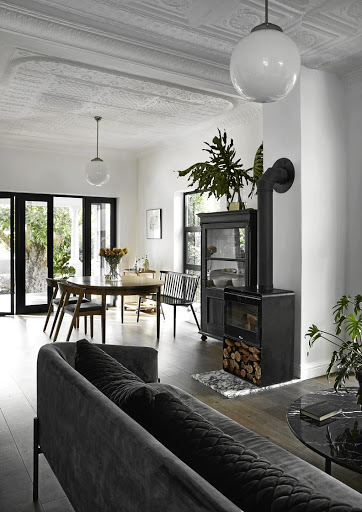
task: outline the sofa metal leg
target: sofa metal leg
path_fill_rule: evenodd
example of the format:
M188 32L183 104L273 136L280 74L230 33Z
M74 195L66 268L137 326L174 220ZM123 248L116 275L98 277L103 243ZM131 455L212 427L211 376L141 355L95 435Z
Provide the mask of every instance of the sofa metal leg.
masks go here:
M174 330L173 335L175 338L176 334L176 306L174 306L174 327L173 332Z
M39 472L39 454L42 453L39 444L39 418L35 416L33 426L34 424L33 437L33 501L38 501L38 494Z

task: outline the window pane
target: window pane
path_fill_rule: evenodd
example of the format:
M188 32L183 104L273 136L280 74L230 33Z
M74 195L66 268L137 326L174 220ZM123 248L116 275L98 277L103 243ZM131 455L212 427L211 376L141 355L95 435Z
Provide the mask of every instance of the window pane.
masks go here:
M201 265L201 232L186 232L186 265Z
M110 248L111 230L111 205L106 203L101 203L95 204L93 203L91 207L91 275L99 276L103 273L104 259L99 256L100 247Z
M47 290L46 277L48 276L47 261L47 203L39 201L26 201L25 206L25 290L26 294L25 301L26 306L47 303Z
M10 238L11 234L10 230L11 212L11 202L10 198L0 198L0 229L2 235L0 239L0 312L6 313L11 311L11 248L10 244L11 242Z
M192 194L185 194L185 226L187 227L200 225L200 220L197 214L200 213L208 213L213 212L220 211L220 201L213 196L208 197L208 193L194 193Z
M82 246L82 198L60 197L54 197L54 204L54 277L62 277L72 275L82 276L82 254L81 250Z

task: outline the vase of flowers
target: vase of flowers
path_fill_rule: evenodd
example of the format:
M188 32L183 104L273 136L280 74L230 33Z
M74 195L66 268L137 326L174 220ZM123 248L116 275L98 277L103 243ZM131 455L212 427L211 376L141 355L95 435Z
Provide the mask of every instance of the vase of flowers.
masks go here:
M127 247L121 248L115 248L111 249L101 247L99 254L102 258L104 258L107 263L109 267L109 273L105 275L105 279L111 281L115 281L119 279L120 275L118 271L118 266L121 261L122 257L126 255L129 251Z

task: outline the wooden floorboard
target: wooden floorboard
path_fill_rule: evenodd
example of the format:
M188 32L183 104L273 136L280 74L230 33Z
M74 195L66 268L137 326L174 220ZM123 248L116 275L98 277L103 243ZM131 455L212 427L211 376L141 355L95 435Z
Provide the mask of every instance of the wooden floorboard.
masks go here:
M159 351L159 373L161 382L178 386L217 410L254 431L269 438L274 442L319 468L324 469L324 459L308 449L293 436L286 423L286 412L290 403L301 395L331 386L324 377L301 382L236 399L228 399L191 378L191 374L222 368L222 342L211 339L203 342L191 317L187 311L178 313L177 334L174 339L172 313L165 308L166 320L161 319L161 333L159 342L155 337L155 316L141 313L139 324L133 311L125 312L124 325L120 324L120 311L113 308L107 311L107 323L106 342L127 345L150 346ZM43 333L44 315L0 316L1 345L0 374L0 509L9 512L72 512L73 509L43 456L40 456L39 501L36 505L32 501L32 426L36 408L36 359L39 348L50 341L47 334ZM346 469L332 465L332 475L361 492L362 488L362 476ZM58 339L64 341L71 318L65 318ZM100 323L96 318L94 341L99 343L101 334ZM73 332L71 341L85 337L81 329Z

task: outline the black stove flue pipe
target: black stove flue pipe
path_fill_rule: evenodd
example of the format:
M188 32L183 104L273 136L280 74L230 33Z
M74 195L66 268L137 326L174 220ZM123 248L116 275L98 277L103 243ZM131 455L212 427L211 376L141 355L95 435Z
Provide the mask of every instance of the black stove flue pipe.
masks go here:
M286 158L277 159L272 168L268 168L258 181L257 185L258 193L258 289L262 292L268 292L273 290L273 190L279 193L285 193L292 185L294 180L295 172L292 162Z

